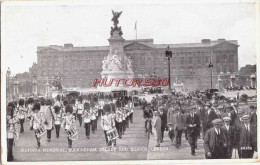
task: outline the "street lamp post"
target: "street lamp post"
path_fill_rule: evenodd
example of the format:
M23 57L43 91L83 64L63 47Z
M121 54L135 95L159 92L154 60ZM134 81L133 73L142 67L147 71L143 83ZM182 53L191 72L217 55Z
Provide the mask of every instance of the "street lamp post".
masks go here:
M169 91L171 91L171 84L170 69L170 60L172 57L172 51L170 51L170 48L168 44L167 50L166 48L165 54L168 59L168 71L169 85Z
M210 65L209 63L208 67L211 68L211 90L212 88L212 78L213 66L212 61L210 61Z

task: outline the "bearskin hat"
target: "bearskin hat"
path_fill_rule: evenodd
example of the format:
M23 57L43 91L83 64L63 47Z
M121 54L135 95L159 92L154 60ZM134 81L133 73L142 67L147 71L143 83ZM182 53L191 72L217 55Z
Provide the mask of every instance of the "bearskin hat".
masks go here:
M60 107L56 105L55 107L54 105L54 111L55 113L59 113L61 108Z
M29 98L27 101L29 105L30 104L34 102L34 99L33 98Z
M12 116L10 117L13 118L14 110L15 109L11 106L7 106L7 115L8 115Z
M90 103L89 102L85 102L84 105L84 109L90 109Z
M35 102L33 106L32 111L39 110L40 110L41 106L39 102Z
M67 104L65 107L65 112L67 113L68 112L72 113L73 112L73 108L71 104Z
M96 96L92 99L93 101L94 102L98 102L98 97Z
M117 108L121 108L122 106L122 102L119 100L117 100L116 103L115 103Z
M111 105L109 104L105 104L103 107L104 112L111 112Z
M18 103L20 105L18 106L23 106L25 102L24 99L20 99Z
M16 106L14 102L10 102L9 101L8 106L11 106L14 110Z
M41 105L45 105L46 103L46 102L45 98L41 97L40 99L40 103Z
M56 98L56 100L60 101L61 100L61 96L59 95L57 95Z
M82 96L81 95L80 97L79 95L78 100L81 104L83 100Z
M46 101L46 105L47 105L51 106L52 104L52 100L51 99L47 99Z
M95 107L95 102L94 101L90 101L90 105L91 107Z

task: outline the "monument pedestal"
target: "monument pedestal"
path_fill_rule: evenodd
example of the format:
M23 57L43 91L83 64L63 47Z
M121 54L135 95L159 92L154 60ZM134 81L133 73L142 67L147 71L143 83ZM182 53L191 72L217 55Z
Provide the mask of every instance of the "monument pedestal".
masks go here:
M120 81L120 84L116 81L112 81L112 79L122 79L124 80L129 79L133 79L134 77L134 73L132 69L131 61L129 57L127 57L124 51L124 39L122 36L122 32L121 27L117 27L118 21L118 17L119 17L121 13L113 13L114 15L113 19L114 23L114 27L111 27L111 29L110 38L108 39L109 43L110 49L108 56L104 58L103 62L102 60L103 65L102 67L103 71L101 73L102 80L100 81L107 81L104 83L108 86L98 86L98 90L106 92L109 92L121 90L125 90L130 91L134 89L130 86L128 87L123 84L124 81Z

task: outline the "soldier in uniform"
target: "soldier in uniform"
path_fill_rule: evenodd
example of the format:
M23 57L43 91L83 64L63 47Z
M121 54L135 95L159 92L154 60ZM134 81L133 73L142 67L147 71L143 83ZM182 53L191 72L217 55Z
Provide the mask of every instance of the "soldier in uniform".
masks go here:
M92 133L94 134L96 130L97 126L97 119L96 115L97 113L97 109L96 109L94 101L91 101L90 104L91 109L90 107L91 117L90 116L91 120L91 125Z
M20 133L23 133L24 131L24 124L26 115L26 111L27 112L25 107L24 106L24 99L20 99L18 103L19 104L18 109L18 117L21 128L20 126Z
M45 122L47 133L47 141L50 142L51 138L51 132L53 128L53 116L54 118L53 113L51 105L52 107L52 100L48 99L46 102L46 106L44 110Z
M35 135L37 143L37 148L40 148L40 143L41 137L38 136L39 130L39 128L43 127L45 120L44 116L40 111L41 107L40 103L36 102L36 104L35 102L32 109L33 113L33 114L31 118L30 124L32 127L35 133Z
M76 107L77 107L77 117L79 120L80 128L82 125L82 120L83 106L83 102L82 104L83 99L82 96L79 96L78 100L79 102Z
M204 143L205 155L206 159L225 159L228 151L227 144L228 141L226 131L221 128L222 122L222 120L220 119L216 119L212 121L214 127L208 130L205 135L204 139Z
M71 141L70 136L71 134L70 129L75 126L75 116L72 114L73 110L73 106L69 104L68 103L65 107L66 116L65 117L63 121L62 120L62 125L64 125L65 131L67 133L68 137L68 148L72 148L72 139Z
M190 112L187 116L186 121L187 133L188 137L188 141L191 147L191 155L195 156L195 151L197 140L198 136L199 138L200 130L200 120L198 114L195 113L196 107L194 104L192 107L191 105L191 109Z
M7 111L7 116L6 120L7 124L6 123L7 135L7 161L13 161L14 157L13 158L13 153L14 139L19 137L18 130L18 121L14 116L14 105L11 104L13 104L12 102L8 104Z
M103 108L103 109L105 113L101 118L101 126L104 131L106 142L107 146L111 147L112 145L112 141L110 140L109 142L107 132L108 131L114 128L115 127L115 123L111 115L110 116L111 109L111 105L109 104L105 104Z
M128 102L128 106L130 110L130 114L129 119L130 117L130 123L133 124L133 117L134 109L134 105L131 97L129 97Z
M118 132L120 140L122 138L123 126L123 113L121 107L121 103L118 99L116 102L116 128Z
M54 115L53 113L54 117L54 125L56 132L56 138L59 138L60 126L61 128L62 114L63 114L60 109L62 108L56 105L55 107L54 105Z
M85 134L87 139L91 138L90 137L91 123L91 115L90 104L87 102L84 103L84 108L82 116L84 121Z

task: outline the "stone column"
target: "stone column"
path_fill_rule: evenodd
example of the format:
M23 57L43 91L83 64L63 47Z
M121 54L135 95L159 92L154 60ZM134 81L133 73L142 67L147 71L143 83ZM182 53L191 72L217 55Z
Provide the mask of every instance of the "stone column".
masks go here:
M222 88L222 81L220 76L219 74L217 82L218 90L220 91Z
M230 85L232 88L235 84L235 75L231 75L230 78Z
M18 87L19 83L16 79L13 84L14 90L14 95L15 97L19 97L19 88Z
M255 74L251 74L250 77L250 82L251 88L256 88L256 78Z

